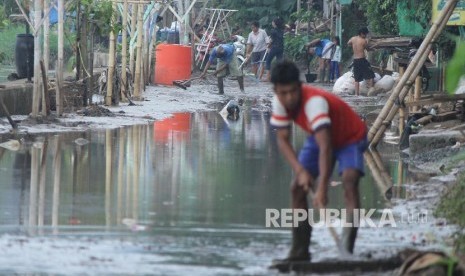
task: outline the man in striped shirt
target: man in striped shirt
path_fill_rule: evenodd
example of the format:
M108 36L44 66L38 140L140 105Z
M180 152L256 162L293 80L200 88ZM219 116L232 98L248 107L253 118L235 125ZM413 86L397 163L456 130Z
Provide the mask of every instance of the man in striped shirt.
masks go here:
M307 195L310 189L316 189L312 207L319 209L325 207L328 201L327 196L328 187L335 162L338 162L339 173L342 177L348 222L353 222L353 210L361 208L358 189L359 178L364 174L363 152L367 149L366 128L364 123L348 104L336 96L319 88L303 85L299 80L300 73L295 64L286 60L276 65L272 72L271 79L275 92L271 122L272 126L277 128L277 139L280 150L291 166L296 175L291 188L293 209L299 209L308 210ZM310 259L309 248L311 231L311 227L307 220L292 229L293 238L292 247L288 257L285 261L301 261ZM290 127L292 121L309 134L303 148L298 156L290 142ZM357 230L356 226L343 229L342 243L348 252L353 252Z

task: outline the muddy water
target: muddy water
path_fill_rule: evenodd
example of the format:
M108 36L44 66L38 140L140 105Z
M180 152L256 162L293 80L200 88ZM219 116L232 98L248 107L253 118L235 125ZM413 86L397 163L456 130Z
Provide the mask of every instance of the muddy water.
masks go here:
M290 231L285 229L265 228L265 208L288 208L290 204L289 191L290 169L278 152L275 134L268 126L269 114L248 109L238 121L229 121L216 113L176 114L171 118L148 125L118 128L114 130L42 135L39 139L26 137L19 151L0 150L0 249L0 273L15 273L96 274L109 273L171 275L258 275L275 273L266 269L272 259L285 256L290 240ZM385 208L387 203L383 194L387 185L382 172L373 175L367 166L367 174L360 185L363 208ZM336 251L328 233L323 229L315 229L312 249L315 260L336 255ZM381 162L385 164L385 175L403 174L395 156L387 155ZM343 208L343 198L341 184L330 189L330 207ZM299 148L306 136L294 129L293 142ZM361 244L370 244L372 236L361 233ZM335 175L333 179L337 185L338 179Z

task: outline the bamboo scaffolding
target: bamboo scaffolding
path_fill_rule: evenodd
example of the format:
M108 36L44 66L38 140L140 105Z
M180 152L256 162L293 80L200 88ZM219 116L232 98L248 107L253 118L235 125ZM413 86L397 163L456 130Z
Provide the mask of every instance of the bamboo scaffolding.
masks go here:
M427 35L407 69L404 75L400 80L375 122L368 134L368 138L371 144L370 145L373 149L379 143L387 127L387 125L396 115L399 107L395 103L403 100L410 89L422 66L427 58L427 54L431 49L431 43L435 41L445 26L456 5L459 0L449 0L441 13L437 21L433 25Z

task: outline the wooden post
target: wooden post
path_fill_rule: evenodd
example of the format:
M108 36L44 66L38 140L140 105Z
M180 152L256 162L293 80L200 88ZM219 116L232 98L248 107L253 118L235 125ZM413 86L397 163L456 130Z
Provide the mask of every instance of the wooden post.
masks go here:
M130 30L131 32L131 40L133 40L136 33L137 21L138 15L138 11L139 5L137 4L132 4L131 26ZM130 60L129 64L130 68L130 71L133 77L133 82L134 80L135 67L134 64L135 64L134 49L133 47L130 47L129 51L130 53Z
M43 57L45 68L46 75L48 76L49 64L50 49L49 45L50 25L50 17L48 12L49 10L50 4L50 0L44 0L44 5L43 9L45 17L44 20L44 24L43 28L44 32L44 48Z
M41 35L40 28L42 16L41 5L41 0L34 0L34 25L35 29L34 34L34 74L33 95L32 116L36 118L39 114L39 109L41 98L41 73L40 62L42 54L41 53L41 46L40 39Z
M137 22L137 34L138 32L137 41L137 46L135 70L134 89L134 100L141 100L141 84L142 50L143 28L143 4L139 4Z
M88 46L87 48L89 38L88 35L88 12L89 10L87 5L86 5L81 17L81 33L82 33L81 37L85 39L81 40L79 45L81 54L79 58L83 59L82 60L82 72L83 82L85 85L83 96L82 101L83 99L83 106L88 106L88 99L89 89L88 83L89 79L89 75L88 68L89 70L88 59Z
M422 87L422 79L420 76L416 76L418 77L415 80L415 87L413 101L417 101L420 100ZM412 109L415 112L419 110L421 108L418 106L413 106Z
M40 63L42 76L43 87L42 102L42 114L43 116L47 116L50 115L50 100L48 90L48 83L47 79L45 66L43 61L41 59Z
M437 21L433 25L427 35L417 52L411 63L408 67L404 75L394 89L394 90L383 109L377 118L374 124L371 128L368 134L368 138L371 143L371 147L375 147L381 139L387 127L387 124L395 117L398 107L394 105L399 99L403 100L408 92L426 59L428 54L431 49L431 44L439 35L445 26L458 1L459 0L449 0L441 13Z
M56 105L57 115L59 116L63 113L62 96L61 94L63 86L63 80L64 58L64 0L58 0L58 59L56 71L56 77L57 81L56 86Z
M113 81L115 72L115 59L116 37L113 28L116 22L117 4L114 0L112 6L113 10L113 15L111 21L111 23L112 29L110 33L109 54L108 70L107 77L107 91L105 100L105 104L108 106L112 106Z
M126 90L127 82L127 74L126 70L127 64L127 53L128 49L127 44L127 21L128 15L127 17L128 9L128 0L124 0L123 5L122 26L122 57L121 88L121 92L122 101L127 101L126 96L125 96L127 92Z

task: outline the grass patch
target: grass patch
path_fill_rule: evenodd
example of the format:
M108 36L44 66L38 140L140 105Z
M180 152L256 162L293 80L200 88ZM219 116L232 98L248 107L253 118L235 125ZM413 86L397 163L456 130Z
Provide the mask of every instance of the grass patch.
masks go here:
M18 25L12 24L5 28L0 31L0 50L4 55L3 63L6 64L13 65L15 61L15 51L16 39L16 35L19 34L25 33L25 29L24 25Z
M15 59L16 35L25 33L25 29L24 25L20 24L12 24L7 28L0 30L0 51L4 54L2 64L15 65ZM50 31L49 41L50 57L49 57L52 64L56 61L58 53L58 46L57 25L51 26ZM73 48L70 42L74 40L74 35L68 35L64 40L64 59L67 60L73 55Z
M465 233L463 229L465 229L465 214L464 210L465 202L465 171L458 176L457 184L456 184L442 196L439 204L436 209L435 214L437 216L446 218L450 223L457 224L461 230L456 233L456 237L455 250L459 253L465 253Z

